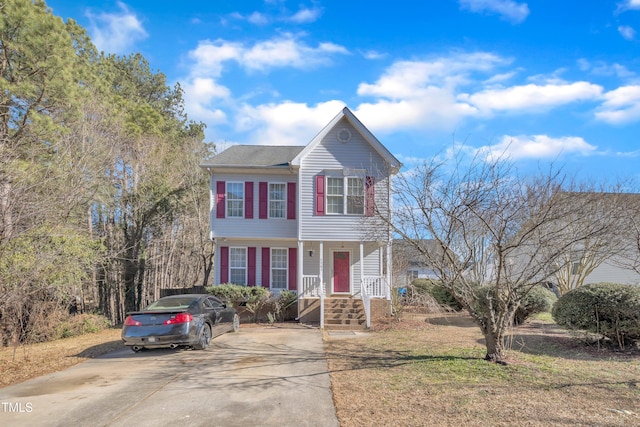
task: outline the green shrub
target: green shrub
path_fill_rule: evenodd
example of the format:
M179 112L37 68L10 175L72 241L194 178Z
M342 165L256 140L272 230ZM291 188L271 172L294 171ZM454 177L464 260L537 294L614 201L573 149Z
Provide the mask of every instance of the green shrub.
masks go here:
M567 328L595 333L609 339L622 349L627 344L640 341L640 286L606 283L600 283L583 286L570 291L558 299L552 310L553 319L560 325Z
M460 311L462 307L449 290L442 286L436 281L429 279L414 279L408 289L408 298L411 300L417 300L422 295L428 294L439 304L450 308L456 311Z
M530 288L527 285L517 290L525 293L521 297L520 303L514 314L513 323L515 325L522 324L529 317L534 314L550 311L557 298L553 292L541 286L536 285ZM494 285L485 285L477 288L475 292L477 297L474 309L489 316L489 299L497 300L496 289Z
M204 289L207 293L217 297L218 298L228 305L232 305L238 302L243 302L247 300L249 296L249 287L227 283L213 286L208 286Z
M258 286L249 286L230 284L223 284L215 286L209 286L205 288L206 292L219 298L229 306L238 305L244 306L251 315L252 321L257 322L259 311L271 298L272 294L269 289Z
M54 336L53 334L52 339L57 339L71 337L91 333L95 333L111 327L111 322L106 317L96 314L85 313L70 317L56 326Z
M524 321L532 315L539 313L547 312L551 311L553 305L557 299L556 295L550 290L541 286L535 286L524 296L514 315L514 324L518 325L524 323Z

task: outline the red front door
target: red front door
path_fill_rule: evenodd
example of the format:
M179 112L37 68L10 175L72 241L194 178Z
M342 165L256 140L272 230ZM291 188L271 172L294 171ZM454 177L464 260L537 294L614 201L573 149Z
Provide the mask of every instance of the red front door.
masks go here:
M350 267L349 252L333 252L333 265L334 269L333 280L333 292L338 293L350 293Z

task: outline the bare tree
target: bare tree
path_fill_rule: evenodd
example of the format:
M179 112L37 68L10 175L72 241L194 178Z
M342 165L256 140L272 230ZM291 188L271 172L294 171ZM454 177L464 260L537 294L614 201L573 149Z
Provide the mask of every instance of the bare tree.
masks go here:
M560 173L551 171L530 177L518 177L509 162L499 159L476 157L469 159L459 150L448 160L425 163L398 176L395 182L395 204L394 221L384 218L392 227L395 233L403 238L418 251L437 277L440 285L448 289L473 318L485 337L486 349L486 360L503 363L505 330L513 323L514 313L522 300L536 284L552 275L558 268L556 262L567 249L597 234L597 230L575 228L575 233L569 239L564 231L567 226L573 226L579 217L581 198L574 204L563 203L567 181Z
M626 202L628 195L615 192L606 193L602 192L583 191L579 192L568 193L563 196L564 203L571 205L578 205L582 208L580 212L575 212L575 218L567 222L563 231L567 240L576 242L559 255L551 269L561 295L583 285L588 276L597 268L608 260L613 260L623 253L628 245L628 229L626 225L627 221L625 214ZM547 250L554 251L554 247Z

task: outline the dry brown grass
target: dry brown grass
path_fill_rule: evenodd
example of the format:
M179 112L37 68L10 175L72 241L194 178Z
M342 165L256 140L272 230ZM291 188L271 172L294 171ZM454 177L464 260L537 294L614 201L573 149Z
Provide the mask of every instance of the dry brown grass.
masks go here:
M0 347L0 387L18 383L42 375L58 371L99 355L121 348L123 344L120 338L121 328L111 328L95 333L57 340L53 341L15 347Z
M535 321L514 329L506 367L484 362L484 346L479 330L468 318L458 315L440 315L429 317L408 314L403 323L389 322L376 324L374 333L365 338L329 339L325 342L337 413L342 427L379 425L398 426L619 426L640 425L640 355L636 352L622 353L588 347L549 322ZM109 329L98 333L15 348L0 348L0 387L63 369L87 359L122 347L119 329Z
M335 403L341 427L378 425L395 426L618 426L640 425L640 356L636 353L621 353L585 346L550 322L534 321L513 329L507 367L482 361L485 349L479 329L464 315L438 315L433 317L417 316L402 323L390 322L376 325L376 331L366 338L350 339L327 339L326 345Z

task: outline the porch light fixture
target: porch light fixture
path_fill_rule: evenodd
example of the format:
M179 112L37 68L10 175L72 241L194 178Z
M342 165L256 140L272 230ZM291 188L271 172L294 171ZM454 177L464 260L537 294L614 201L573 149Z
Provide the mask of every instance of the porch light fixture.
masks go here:
M309 252L309 257L313 257L314 251L313 247L313 243L311 243L311 246L308 252Z

